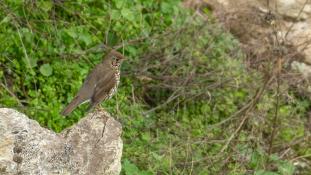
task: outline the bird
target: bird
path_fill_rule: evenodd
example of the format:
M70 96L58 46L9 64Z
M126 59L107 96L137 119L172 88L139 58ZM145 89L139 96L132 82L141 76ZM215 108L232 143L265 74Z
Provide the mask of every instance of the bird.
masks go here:
M118 85L120 81L120 68L121 64L125 58L122 54L115 50L111 49L101 62L92 69L84 81L82 86L72 101L62 110L61 115L68 116L76 107L85 102L90 101L88 111L96 106L103 101L110 99L116 92Z

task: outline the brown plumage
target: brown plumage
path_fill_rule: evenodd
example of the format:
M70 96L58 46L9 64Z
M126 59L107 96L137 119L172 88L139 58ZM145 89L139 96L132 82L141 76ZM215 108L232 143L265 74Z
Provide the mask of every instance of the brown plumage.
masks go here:
M69 104L61 113L62 115L66 116L70 114L77 106L86 101L90 100L89 110L103 101L110 98L116 91L117 87L119 83L120 75L120 66L123 60L124 60L124 56L120 53L114 50L111 50L101 63L95 66L92 71L88 75L79 91L73 100Z

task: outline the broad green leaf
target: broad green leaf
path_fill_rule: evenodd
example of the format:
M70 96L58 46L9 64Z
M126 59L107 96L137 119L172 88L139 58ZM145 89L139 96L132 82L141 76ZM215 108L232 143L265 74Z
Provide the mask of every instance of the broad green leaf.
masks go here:
M76 29L77 28L71 27L73 28L70 28L64 31L69 35L69 36L73 38L77 38L78 36Z
M44 64L40 67L40 71L42 75L46 76L50 76L52 74L53 70L51 66L49 65L51 64Z
M39 1L39 4L38 4L41 9L46 12L50 10L51 10L52 6L53 6L52 1Z
M282 162L278 164L278 168L279 172L283 175L290 175L294 174L295 169L294 165L289 162L284 162L286 161Z
M83 41L86 45L88 45L92 43L92 36L88 33L84 32L86 33L81 34L79 37L79 39Z
M135 19L133 12L129 9L125 8L124 7L121 11L121 15L126 19L133 22Z
M0 24L6 23L10 21L10 16L9 15L5 17L0 21Z
M116 0L114 1L117 8L120 9L122 8L125 3L124 0Z
M142 139L146 141L150 141L151 137L149 133L143 133L142 135Z
M111 19L116 20L120 19L121 15L120 11L118 10L111 10L110 17L111 15Z
M139 171L138 167L134 164L130 162L130 161L126 159L123 163L123 168L126 175L134 175L138 173Z
M23 62L28 66L26 67L32 68L37 66L37 59L36 58L28 57L24 57L22 58Z
M171 10L172 9L171 4L164 2L162 3L161 4L161 8L162 12L167 13L169 13Z

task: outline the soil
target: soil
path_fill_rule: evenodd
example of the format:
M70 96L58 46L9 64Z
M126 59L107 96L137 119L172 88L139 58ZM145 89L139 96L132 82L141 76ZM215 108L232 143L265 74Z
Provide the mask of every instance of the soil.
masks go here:
M307 64L311 64L311 51L309 51L309 43L307 39L297 41L297 36L309 36L309 31L295 30L295 25L303 25L299 23L304 22L305 29L309 24L311 29L311 22L307 20L311 15L300 13L301 18L298 16L301 9L307 9L302 2L299 7L296 2L293 6L294 6L288 14L285 7L292 5L286 1L282 2L276 1L243 0L237 0L233 1L227 0L190 0L185 2L185 5L196 9L198 13L202 12L204 8L209 8L220 22L223 24L224 28L234 35L240 42L242 48L247 55L249 65L254 68L260 68L265 61L270 61L276 57L282 56L286 65L290 65L294 61L302 62ZM311 9L311 1L308 5L307 7ZM277 5L281 5L283 3L283 6L277 8Z

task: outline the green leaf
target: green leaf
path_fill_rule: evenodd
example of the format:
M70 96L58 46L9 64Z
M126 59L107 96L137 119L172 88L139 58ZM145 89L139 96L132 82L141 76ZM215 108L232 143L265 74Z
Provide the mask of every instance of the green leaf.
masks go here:
M50 76L51 75L53 70L51 66L49 65L51 64L44 64L40 67L40 71L42 75L46 76Z
M167 13L169 13L171 10L172 9L171 4L164 2L162 3L161 4L161 8L162 12Z
M256 169L262 165L264 157L263 158L263 153L259 152L257 150L253 152L251 156L251 160L249 165L250 165L251 168Z
M149 133L142 133L142 139L145 141L150 141L151 139L151 137Z
M294 165L289 162L284 161L284 163L282 160L282 162L278 164L278 168L279 172L283 175L290 175L294 174L295 169Z
M28 57L24 57L22 58L23 62L28 66L26 67L33 68L37 66L37 59L36 58Z
M83 41L86 45L88 45L92 43L92 36L88 33L82 33L79 37L79 39Z
M76 29L77 28L72 27L64 31L69 35L69 36L73 38L77 38L78 36Z
M111 32L109 33L108 34L108 45L112 46L116 44L117 44L118 40L117 35Z
M151 153L154 158L158 161L162 161L164 156L162 155L158 155L157 153L153 152Z
M119 10L111 10L110 15L111 15L111 19L116 20L120 19L121 15Z
M139 169L136 165L132 163L127 159L123 162L122 167L126 175L150 175L154 174L148 171L144 171L140 170Z
M51 11L51 9L53 5L52 6L52 1L40 1L39 4L39 6L43 11L48 12L50 9Z
M123 164L123 168L124 170L126 175L133 175L138 174L139 170L137 166L129 161L129 160L126 159Z
M6 23L10 21L10 16L9 15L5 17L0 21L0 24Z
M117 8L120 9L122 6L123 8L124 1L122 0L116 0L114 1Z
M133 12L129 9L125 8L124 7L121 11L121 15L126 19L133 22L135 19Z

